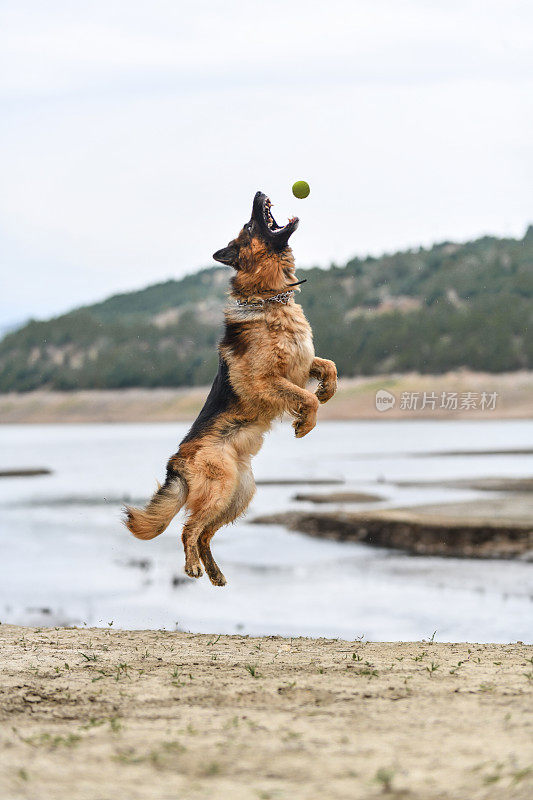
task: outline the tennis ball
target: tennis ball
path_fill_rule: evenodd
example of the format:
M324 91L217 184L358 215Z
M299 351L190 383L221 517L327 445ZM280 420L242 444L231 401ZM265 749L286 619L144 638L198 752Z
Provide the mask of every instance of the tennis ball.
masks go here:
M292 192L295 197L299 199L303 199L307 197L310 193L310 188L308 183L303 180L299 180L294 183L292 187Z

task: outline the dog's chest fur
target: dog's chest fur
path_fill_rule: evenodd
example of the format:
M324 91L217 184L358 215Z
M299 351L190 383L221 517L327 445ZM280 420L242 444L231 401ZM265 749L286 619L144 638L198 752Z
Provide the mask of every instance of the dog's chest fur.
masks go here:
M306 385L309 379L309 372L314 355L313 341L311 328L300 306L295 303L291 303L271 310L267 313L265 321L273 350L273 355L277 361L279 374L302 388Z

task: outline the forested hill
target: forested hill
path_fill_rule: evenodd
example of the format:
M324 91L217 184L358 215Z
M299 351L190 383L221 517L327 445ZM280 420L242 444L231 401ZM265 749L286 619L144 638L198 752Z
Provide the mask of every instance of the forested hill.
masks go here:
M497 372L533 367L533 225L522 240L486 237L464 244L445 243L377 258L354 258L343 267L298 269L298 279L308 278L298 297L313 327L317 352L335 360L342 375L350 376L414 370L433 374L460 367ZM221 334L222 312L230 269L215 266L184 278L154 285L142 290L116 296L47 321L32 321L0 341L0 391L26 391L40 387L68 390L83 388L114 388L140 386L176 386L209 383L217 366L216 344Z

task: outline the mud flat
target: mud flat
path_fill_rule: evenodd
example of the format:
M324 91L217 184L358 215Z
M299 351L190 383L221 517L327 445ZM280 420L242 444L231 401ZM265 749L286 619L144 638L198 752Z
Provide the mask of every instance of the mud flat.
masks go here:
M337 485L345 483L344 479L320 478L311 478L299 479L291 477L290 478L268 479L258 479L255 481L257 486L281 486L310 485Z
M396 481L394 485L405 487L414 487L423 488L430 487L449 488L470 489L479 491L533 493L533 477L522 478L496 477L489 478L450 480L422 481Z
M0 470L0 478L27 477L33 477L45 475L50 475L52 471L47 468L22 468L16 469Z
M434 376L413 373L341 379L336 396L320 409L320 420L393 419L531 419L533 412L533 370L499 374L476 373L465 369ZM24 393L12 393L0 394L0 423L162 422L167 421L192 421L204 403L209 387L137 389L117 390L83 390L72 392L40 390ZM474 393L478 400L483 392L498 395L494 409L465 407L461 408L460 396L464 393ZM442 393L457 392L459 398L457 411L440 407L440 402L421 408L424 394L440 397ZM394 407L384 412L376 410L376 392L383 389L394 394L396 401ZM406 410L402 407L401 398L404 393L418 393L419 399L416 409Z
M463 800L467 798L529 800L533 791L533 757L531 745L532 648L519 644L368 643L360 641L264 638L105 629L42 629L1 626L0 699L0 797L48 800L90 800L113 797L136 800L219 799L295 798L304 800L400 797L415 800Z
M364 503L377 502L385 499L380 495L370 493L346 491L348 492L332 492L327 494L311 493L299 493L294 496L294 500L311 502L315 504L342 503Z
M528 560L533 557L533 495L516 493L510 498L504 497L482 501L358 512L341 511L327 512L304 512L294 511L257 517L252 522L259 524L280 524L292 530L319 537L341 541L359 542L380 547L396 548L416 555L489 558L523 558Z

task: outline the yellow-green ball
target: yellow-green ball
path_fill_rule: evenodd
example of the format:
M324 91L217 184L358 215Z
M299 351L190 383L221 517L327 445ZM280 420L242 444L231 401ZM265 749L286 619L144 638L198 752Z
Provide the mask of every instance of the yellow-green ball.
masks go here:
M292 187L292 191L294 196L299 199L305 199L310 193L310 188L308 183L303 180L299 180L294 183Z

